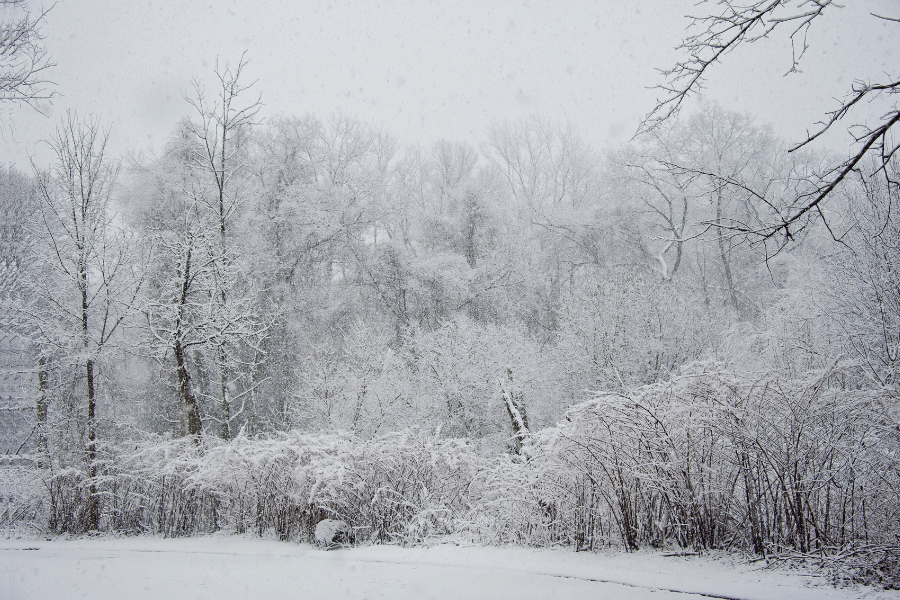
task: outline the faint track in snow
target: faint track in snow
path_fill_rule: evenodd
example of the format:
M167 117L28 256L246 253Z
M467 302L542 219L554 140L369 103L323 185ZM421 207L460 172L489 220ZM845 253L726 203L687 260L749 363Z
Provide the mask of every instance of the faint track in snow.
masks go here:
M530 575L582 581L623 586L638 589L682 594L720 600L753 600L751 597L742 596L725 595L712 592L704 592L665 587L640 584L618 580L568 574L528 570L505 566L481 566L447 563L419 561L396 561L381 559L353 558L349 561L379 564L386 564L404 566L419 566L481 570L502 570L514 573L520 573ZM314 556L310 558L320 558Z
M352 557L337 551L329 551L313 548L306 550L298 546L299 552L255 552L251 551L239 552L205 549L127 548L104 548L105 553L187 554L266 558L272 557L320 560L330 562L337 560L346 563L383 564L404 567L423 567L480 571L491 571L502 570L507 572L540 577L546 577L620 586L656 592L665 592L718 600L755 600L750 596L740 596L654 585L642 584L621 580L565 573L524 569L501 565L474 565L462 563L426 561L412 559L406 560L392 560L380 558ZM0 546L0 550L5 551L41 550L41 547L12 548ZM79 560L112 559L116 557L103 555L95 557L83 557Z

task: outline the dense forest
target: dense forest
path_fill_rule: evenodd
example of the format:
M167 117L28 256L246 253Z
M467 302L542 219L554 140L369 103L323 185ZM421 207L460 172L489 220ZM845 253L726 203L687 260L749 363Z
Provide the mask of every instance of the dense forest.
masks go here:
M163 152L120 158L107 153L107 130L98 118L69 112L57 126L51 165L0 171L0 402L0 527L9 532L194 534L222 529L310 541L321 519L343 520L350 541L418 544L442 536L546 546L723 548L774 556L814 557L837 577L884 583L900 582L900 408L897 401L900 330L900 226L897 213L899 162L859 162L823 203L782 231L770 227L818 189L816 175L831 157L793 151L766 125L714 103L665 122L613 151L597 152L572 127L541 117L496 124L477 145L447 140L426 147L406 144L348 115L259 118L260 91L244 79L240 65L218 69L216 88L195 86Z

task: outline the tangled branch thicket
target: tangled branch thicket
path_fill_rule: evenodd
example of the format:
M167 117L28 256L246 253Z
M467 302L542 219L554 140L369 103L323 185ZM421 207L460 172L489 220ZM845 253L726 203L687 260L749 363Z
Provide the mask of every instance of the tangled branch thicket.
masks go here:
M356 541L413 545L453 536L487 544L559 545L587 551L607 546L741 550L761 554L774 561L803 559L841 582L849 580L895 587L900 585L900 419L896 392L842 389L834 383L844 374L837 370L816 373L803 380L751 379L728 373L716 362L694 363L667 382L646 386L627 394L603 394L569 409L563 422L530 435L520 455L481 456L470 442L409 429L364 440L347 434L285 433L256 438L240 436L228 442L216 438L174 439L144 434L100 447L95 481L87 468L6 464L0 471L4 490L0 523L9 533L27 527L58 533L79 533L89 529L90 489L96 489L103 531L185 536L221 530L277 536L281 540L313 542L316 523L327 518L346 521Z

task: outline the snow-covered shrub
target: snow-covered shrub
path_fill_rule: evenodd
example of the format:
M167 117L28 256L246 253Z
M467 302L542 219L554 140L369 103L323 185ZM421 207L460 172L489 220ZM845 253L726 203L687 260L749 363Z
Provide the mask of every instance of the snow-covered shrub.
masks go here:
M201 467L202 458L217 441L205 439L198 444L190 438L173 439L154 435L147 435L133 440L102 445L100 453L101 467L97 485L100 494L102 526L106 529L133 533L142 532L172 536L182 536L214 531L218 528L218 498L201 489L194 480Z
M520 475L509 469L494 495L503 506L497 515L517 515L511 506L552 506L557 538L587 549L615 538L627 548L675 543L696 548L744 548L761 553L833 552L854 544L896 547L900 510L900 444L895 391L842 390L831 382L840 381L840 369L810 374L804 379L740 376L714 362L692 363L667 382L644 386L624 394L603 394L570 408L563 423L531 435L528 461ZM509 526L519 537L526 527ZM529 483L513 487L514 476Z
M90 492L90 478L84 471L74 467L69 467L49 473L48 486L51 505L49 526L51 531L58 533L83 533L90 528L89 510L92 499Z
M290 432L257 439L239 436L227 444L220 444L203 455L198 471L192 479L192 484L219 499L221 524L238 532L254 530L261 536L271 529L281 540L297 539L313 542L315 524L326 515L319 507L309 501L310 483L305 473L310 465L334 455L344 442L343 436L308 435Z
M0 470L2 528L28 524L60 533L80 533L89 529L92 501L98 508L100 530L186 536L220 529L315 542L317 525L325 519L344 522L353 540L416 545L446 535L463 534L483 543L513 543L536 546L567 545L580 551L617 543L630 550L643 546L745 549L770 556L814 556L838 577L893 584L900 524L900 417L896 391L841 389L841 368L807 375L806 379L740 376L715 362L692 363L669 380L620 394L603 394L571 407L558 425L527 433L520 455L479 456L471 442L412 429L361 439L349 433L307 434L294 431L253 438L241 435L230 441L139 435L97 445L96 476L56 459L44 467L21 465Z
M466 515L466 529L478 542L492 544L512 543L535 546L544 546L565 542L560 536L560 521L556 513L555 498L557 490L545 487L550 480L550 475L535 463L525 463L518 457L502 456L484 464L477 474L470 489L472 508Z
M103 529L130 532L148 532L166 535L190 535L222 528L238 532L255 531L261 536L271 531L282 540L314 541L316 524L326 518L345 521L357 540L412 544L457 530L457 519L468 507L468 488L481 460L467 443L408 430L363 441L348 434L306 434L291 432L253 439L241 435L227 443L213 438L195 441L151 436L101 447L96 487ZM87 509L90 482L83 472L71 469L53 476L51 490L58 522L52 526L56 531L79 531L62 516L78 520Z
M49 516L49 497L47 488L44 484L43 471L33 465L16 465L7 459L0 463L0 529L9 531L22 526L40 530L44 528Z
M369 441L349 440L340 453L325 457L310 465L305 474L313 483L310 492L310 502L337 518L345 521L357 532L357 539L366 538L383 543L419 543L432 536L450 533L455 529L453 515L460 515L466 506L468 489L480 460L466 441L427 436L416 429L376 437Z
M645 501L645 489L637 471L640 460L641 445L635 434L643 429L643 415L629 410L630 406L621 396L606 395L570 408L563 423L535 434L532 439L530 468L541 474L538 489L547 490L549 498L543 503L552 505L561 528L558 535L577 549L592 549L609 542L614 531L627 549L636 549L640 541L641 531L640 513Z

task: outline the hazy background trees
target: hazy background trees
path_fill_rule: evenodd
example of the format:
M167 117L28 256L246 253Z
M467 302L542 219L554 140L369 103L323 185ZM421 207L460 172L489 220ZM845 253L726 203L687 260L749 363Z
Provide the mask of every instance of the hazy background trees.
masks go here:
M900 199L900 187L896 184L900 162L894 157L885 167L883 177L879 158L871 158L854 175L842 217L837 217L843 243L835 247L826 260L828 290L823 300L845 346L842 351L859 363L875 384L894 387L897 383L900 345L900 279L896 270L900 260L900 224L895 210Z
M882 301L890 282L848 283L855 291L871 288L874 300L861 304L829 283L838 265L857 273L885 270L885 241L872 248L872 232L893 222L882 208L894 192L862 176L845 190L849 211L842 245L827 244L835 229L815 228L773 259L763 247L741 243L722 222L757 223L806 184L817 157L808 154L781 160L782 141L750 117L716 106L655 129L605 157L588 147L570 127L539 118L496 126L481 149L456 141L404 148L383 131L344 115L280 117L255 125L256 96L231 98L228 85L247 91L228 69L219 73L224 96L214 108L195 98L197 123L186 119L175 128L163 155L133 160L115 204L132 235L141 240L146 281L139 295L144 327L128 330L128 376L144 380L133 413L137 426L175 434L214 432L224 437L293 428L349 430L370 435L414 423L442 426L447 434L482 438L498 450L512 434L500 387L510 369L533 427L549 425L586 394L598 390L624 391L666 379L690 362L715 356L763 371L777 367L793 377L859 351L867 317L857 313L863 305L886 311L881 338L869 331L864 355L882 365L871 381L885 383L895 346L875 343L892 330L892 314ZM228 102L248 119L225 130Z
M35 180L11 167L4 167L0 175L0 212L3 220L0 229L0 304L0 379L0 402L3 450L4 454L14 454L29 448L46 449L46 398L41 395L46 392L45 386L35 386L37 379L35 366L41 352L37 342L36 332L26 317L25 310L31 299L25 284L36 261L31 248L32 237L30 228L38 208Z

